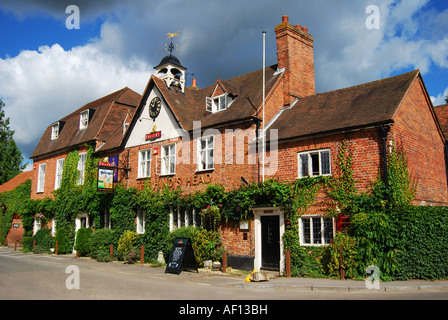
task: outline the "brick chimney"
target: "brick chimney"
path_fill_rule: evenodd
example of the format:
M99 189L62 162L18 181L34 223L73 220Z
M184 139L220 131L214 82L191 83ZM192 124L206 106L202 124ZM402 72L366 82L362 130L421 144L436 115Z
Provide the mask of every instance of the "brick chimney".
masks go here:
M313 37L308 32L308 27L295 26L290 23L288 16L282 16L282 23L275 28L277 47L278 69L285 68L284 81L284 105L290 104L296 97L305 97L315 94L315 80L314 67L313 44Z

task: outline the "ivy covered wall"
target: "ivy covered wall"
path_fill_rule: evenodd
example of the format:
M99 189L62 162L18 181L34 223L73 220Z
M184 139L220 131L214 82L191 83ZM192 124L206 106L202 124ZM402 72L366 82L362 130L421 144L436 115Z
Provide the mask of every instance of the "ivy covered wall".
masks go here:
M61 187L54 192L54 199L29 200L30 182L24 184L12 192L0 194L0 199L8 205L8 211L0 215L0 241L5 237L11 222L13 211L21 215L28 236L31 240L34 214L42 213L47 221L55 217L57 228L56 238L60 244L60 253L70 253L74 245L75 219L78 213L89 213L97 243L104 241L117 244L125 231L135 231L136 214L140 211L145 213L145 233L138 236L135 245L145 245L145 260L154 261L159 251L168 252L170 234L169 225L170 211L178 206L196 210L201 213L207 233L188 233L200 240L203 248L212 248L215 253L221 250L221 241L217 235L221 223L252 219L252 208L258 206L280 207L291 222L291 229L284 232L283 241L285 248L290 250L293 276L338 276L341 268L345 270L345 276L352 278L366 278L366 266L378 265L382 280L406 279L410 278L431 279L447 278L448 264L445 258L448 254L448 209L444 207L419 207L411 205L417 183L408 171L406 156L399 147L392 148L388 155L388 186L384 185L379 175L377 180L372 182L371 192L357 193L353 176L351 146L344 142L339 151L334 176L297 179L292 182L268 180L262 183L248 185L226 192L224 186L210 184L205 190L191 194L182 194L182 189L172 190L167 188L156 191L148 187L137 190L118 185L112 194L97 192L96 181L96 167L98 160L94 158L92 148L88 149L84 186L77 185L77 171L78 151L70 152L65 161ZM326 193L327 215L335 217L342 212L350 216L350 226L346 232L336 234L333 244L323 247L300 247L297 221L316 201L317 193ZM104 216L109 212L112 230L105 232L97 232L104 227ZM289 200L292 205L289 211L285 205ZM342 265L340 265L340 248L342 248Z

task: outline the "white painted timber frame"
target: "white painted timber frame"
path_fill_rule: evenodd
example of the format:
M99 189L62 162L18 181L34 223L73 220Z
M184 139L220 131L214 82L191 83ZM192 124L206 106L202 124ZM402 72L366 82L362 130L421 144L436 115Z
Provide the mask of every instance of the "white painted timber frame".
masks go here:
M251 208L254 213L255 235L255 251L254 268L259 271L262 266L262 237L261 216L279 216L280 240L280 257L279 270L280 274L283 274L285 270L285 263L284 252L283 235L285 231L285 222L284 215L280 208L274 207L260 207L256 208Z

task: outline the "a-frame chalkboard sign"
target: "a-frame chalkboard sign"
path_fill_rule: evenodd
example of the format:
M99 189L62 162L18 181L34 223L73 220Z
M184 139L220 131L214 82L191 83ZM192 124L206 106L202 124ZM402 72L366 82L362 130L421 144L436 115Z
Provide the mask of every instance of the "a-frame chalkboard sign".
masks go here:
M166 269L164 273L172 273L179 274L183 270L194 270L198 272L197 266L190 238L176 238L173 242L173 246L168 260Z

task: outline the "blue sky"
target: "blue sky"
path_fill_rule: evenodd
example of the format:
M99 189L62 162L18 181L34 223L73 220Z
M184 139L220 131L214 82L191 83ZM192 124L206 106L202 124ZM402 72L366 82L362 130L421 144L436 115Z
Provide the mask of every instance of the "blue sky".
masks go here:
M259 69L262 65L262 31L267 30L267 64L276 64L275 26L279 24L283 15L288 15L291 23L306 26L314 38L316 85L318 93L364 83L420 68L429 93L435 105L444 104L444 97L448 95L448 2L444 0L347 0L343 1L269 0L229 0L225 1L179 0L135 0L131 1L105 0L90 1L86 0L55 1L47 0L1 0L0 7L0 96L6 104L6 115L10 118L16 141L26 158L30 156L46 127L88 102L127 86L139 93L143 90L154 68L165 55L166 33L180 31L175 54L190 73L194 73L200 87L211 85L217 78L226 79ZM371 30L366 27L366 9L370 4L379 8L380 28ZM66 29L66 19L71 15L65 12L68 5L76 5L80 11L80 29Z

